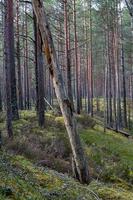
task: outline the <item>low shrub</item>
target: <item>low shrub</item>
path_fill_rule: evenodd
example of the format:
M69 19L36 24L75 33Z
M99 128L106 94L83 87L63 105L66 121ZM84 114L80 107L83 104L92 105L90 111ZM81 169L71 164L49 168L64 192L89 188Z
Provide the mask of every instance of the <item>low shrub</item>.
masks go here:
M76 116L77 120L77 122L81 125L82 125L83 128L92 128L93 130L94 126L95 128L96 122L93 118L86 114L84 114Z

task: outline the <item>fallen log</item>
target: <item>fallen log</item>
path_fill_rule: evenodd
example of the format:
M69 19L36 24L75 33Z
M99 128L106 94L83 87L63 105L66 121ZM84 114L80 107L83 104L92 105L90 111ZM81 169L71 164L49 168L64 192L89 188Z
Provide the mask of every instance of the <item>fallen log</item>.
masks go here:
M131 137L131 135L129 133L122 130L117 130L114 128L107 126L106 128L113 131L117 132L125 136L126 137Z
M108 126L106 126L105 129L107 129L111 130L115 132L117 132L121 134L126 137L131 137L133 136L129 133L122 130L116 130L115 128ZM99 121L97 122L99 125L103 125L104 127L104 123L101 118L100 118L96 116L95 115L95 119Z

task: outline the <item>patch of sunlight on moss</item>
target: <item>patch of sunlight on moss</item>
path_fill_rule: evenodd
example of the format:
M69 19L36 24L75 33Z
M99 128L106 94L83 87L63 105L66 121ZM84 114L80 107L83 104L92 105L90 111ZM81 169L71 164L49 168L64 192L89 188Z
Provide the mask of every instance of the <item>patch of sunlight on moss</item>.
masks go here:
M33 173L34 177L37 181L39 184L39 185L47 187L48 189L52 189L56 187L60 187L62 184L61 180L58 179L45 172L43 172L42 173L41 168L35 168L30 161L26 160L23 156L14 156L16 157L11 160L12 164L20 168L24 168L23 169L28 171L29 173Z
M61 129L65 129L64 120L64 118L62 117L56 117L55 120L55 127L57 127Z
M55 120L58 124L59 121L59 123L64 124L64 118L62 117L56 117Z
M122 136L118 136L120 135L116 133L115 134L110 132L104 133L105 132L101 131L101 127L100 129L96 127L95 130L90 129L82 131L82 132L81 136L86 143L86 144L95 145L100 147L104 147L104 146L110 151L114 153L116 152L121 154L123 157L126 156L130 158L132 158L132 162L133 161L133 157L130 155L133 155L133 141L129 140L126 138Z
M27 120L23 119L20 119L13 122L13 129L15 129L15 130L23 128L23 127L28 125L29 124Z
M36 116L36 111L32 110L28 111L30 110L24 110L26 111L21 111L20 113L20 117L23 119L28 120L32 118L35 118Z
M106 187L101 187L103 188L98 189L98 191L97 191L99 196L104 200L133 200L133 193L125 190L123 190L120 188L118 189Z
M55 118L55 117L52 113L48 112L44 114L46 115L44 116L48 117Z
M127 183L126 183L121 180L122 181L118 180L122 183L120 184L121 183L111 184L107 184L95 181L92 182L89 187L95 192L97 192L98 196L104 200L133 200L133 191L129 189L131 188L127 186Z

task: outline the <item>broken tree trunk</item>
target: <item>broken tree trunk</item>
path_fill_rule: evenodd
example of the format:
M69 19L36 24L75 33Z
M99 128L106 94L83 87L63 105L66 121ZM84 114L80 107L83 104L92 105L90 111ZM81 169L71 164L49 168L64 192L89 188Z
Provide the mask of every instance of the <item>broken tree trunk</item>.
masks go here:
M61 73L59 64L55 50L52 37L49 26L46 14L44 9L43 2L42 0L32 0L33 7L37 20L41 34L41 37L43 42L45 53L46 58L49 65L49 69L53 82L56 94L64 119L65 124L68 134L70 142L73 155L73 158L75 166L75 170L76 178L78 178L81 183L88 183L89 181L89 175L88 166L82 147L79 135L77 131L75 117L73 112L73 108L67 94Z

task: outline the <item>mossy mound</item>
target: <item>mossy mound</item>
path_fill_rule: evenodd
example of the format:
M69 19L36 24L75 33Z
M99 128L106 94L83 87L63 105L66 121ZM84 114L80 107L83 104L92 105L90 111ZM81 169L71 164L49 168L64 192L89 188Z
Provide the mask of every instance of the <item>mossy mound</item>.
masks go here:
M8 155L4 152L0 152L0 199L3 200L31 200L52 200L50 199L57 200L75 200L79 199L84 200L97 200L95 199L102 200L133 200L133 190L127 190L122 188L117 185L101 183L97 181L92 181L89 186L80 184L75 180L65 175L52 170L48 170L47 168L39 167L35 166L28 160L21 156Z
M10 156L4 153L0 153L0 195L1 199L5 199L28 200L33 199L31 200L53 199L57 200L58 199L71 199L73 200L78 198L79 197L85 198L89 200L91 200L95 199L93 194L92 194L88 191L85 192L85 188L83 187L78 183L65 175L57 173L57 172L43 168L36 167L32 163L21 156Z

